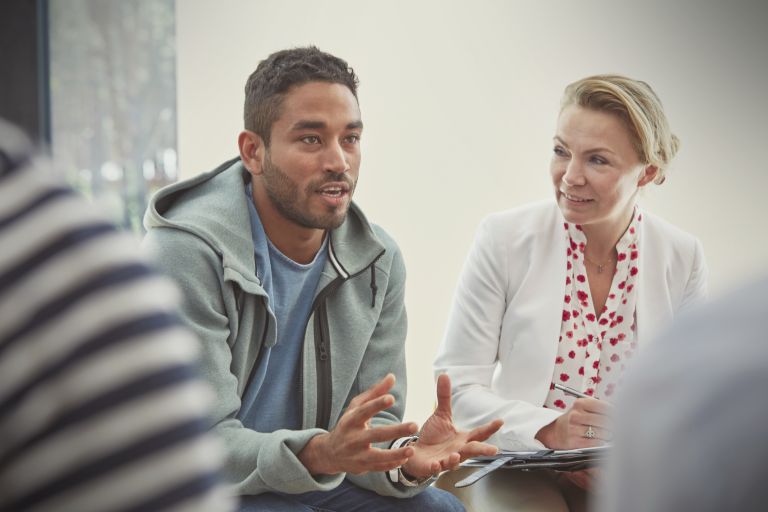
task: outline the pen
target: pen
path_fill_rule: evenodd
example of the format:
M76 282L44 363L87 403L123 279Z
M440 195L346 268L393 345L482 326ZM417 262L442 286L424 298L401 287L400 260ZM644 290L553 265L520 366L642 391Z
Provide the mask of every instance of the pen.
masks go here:
M576 397L585 398L595 398L586 394L564 385L555 382L554 387L566 393Z

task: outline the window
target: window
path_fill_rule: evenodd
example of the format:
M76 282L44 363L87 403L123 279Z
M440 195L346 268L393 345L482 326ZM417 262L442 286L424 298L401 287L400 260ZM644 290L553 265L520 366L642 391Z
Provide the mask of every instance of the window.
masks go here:
M175 11L174 0L48 0L49 33L50 111L51 147L55 165L73 186L107 208L116 223L137 232L141 230L141 219L150 195L160 187L175 181L177 174L176 142Z

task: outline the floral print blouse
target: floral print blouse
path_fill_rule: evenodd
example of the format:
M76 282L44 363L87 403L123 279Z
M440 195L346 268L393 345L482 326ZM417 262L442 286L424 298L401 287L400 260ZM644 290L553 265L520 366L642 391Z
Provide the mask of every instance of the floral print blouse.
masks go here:
M630 225L617 244L617 263L608 297L602 311L595 312L590 291L584 259L586 237L580 225L564 222L564 234L567 238L567 272L561 328L553 378L544 407L562 410L569 409L575 398L555 388L553 383L560 383L597 398L609 400L614 393L628 360L632 357L637 347L635 315L637 294L636 285L638 278L638 246L642 217L641 212L636 208Z

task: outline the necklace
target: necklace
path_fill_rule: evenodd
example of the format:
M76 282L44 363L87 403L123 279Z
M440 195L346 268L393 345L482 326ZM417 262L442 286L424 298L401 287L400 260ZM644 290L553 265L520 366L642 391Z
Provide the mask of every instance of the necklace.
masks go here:
M603 273L604 267L609 264L613 262L612 258L610 258L603 263L598 263L593 261L587 257L585 252L583 253L585 261L587 261L598 268L597 269L598 274L599 274Z

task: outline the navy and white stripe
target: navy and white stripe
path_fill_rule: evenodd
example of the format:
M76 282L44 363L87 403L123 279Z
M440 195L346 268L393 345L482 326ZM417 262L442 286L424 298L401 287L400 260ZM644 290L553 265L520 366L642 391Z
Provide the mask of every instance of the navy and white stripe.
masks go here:
M212 394L196 373L196 342L180 324L172 308L179 302L175 288L140 259L135 239L118 231L79 196L52 178L45 164L31 158L7 137L8 126L0 124L0 511L137 511L166 510L205 511L232 510L233 502L217 477L222 460L219 444L208 433L207 408Z

